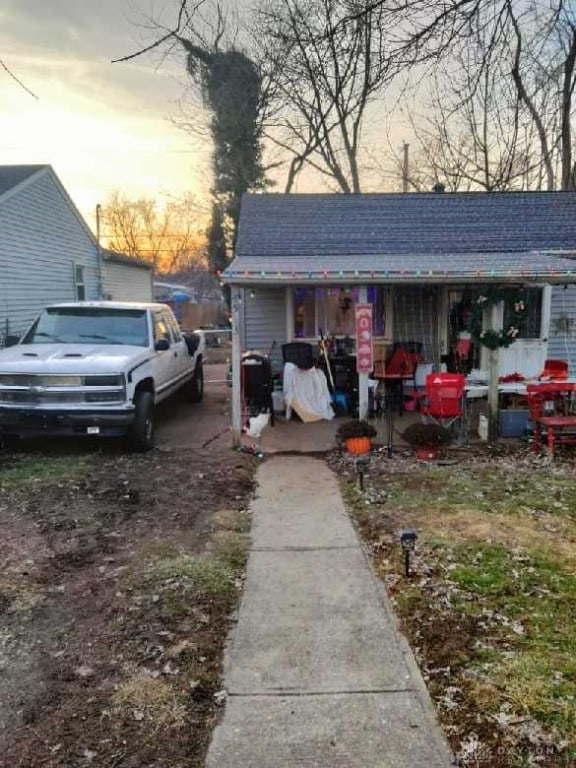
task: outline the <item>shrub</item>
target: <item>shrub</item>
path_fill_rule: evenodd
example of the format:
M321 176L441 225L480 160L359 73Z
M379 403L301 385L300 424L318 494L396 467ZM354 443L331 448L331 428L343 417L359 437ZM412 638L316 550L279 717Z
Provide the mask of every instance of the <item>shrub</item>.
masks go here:
M336 436L339 442L344 442L350 438L367 437L371 438L377 436L377 430L371 423L365 420L350 420L339 426L336 433Z
M444 446L449 444L453 439L452 434L449 430L441 425L434 423L414 423L405 429L402 435L403 440L408 444L415 447L422 446Z

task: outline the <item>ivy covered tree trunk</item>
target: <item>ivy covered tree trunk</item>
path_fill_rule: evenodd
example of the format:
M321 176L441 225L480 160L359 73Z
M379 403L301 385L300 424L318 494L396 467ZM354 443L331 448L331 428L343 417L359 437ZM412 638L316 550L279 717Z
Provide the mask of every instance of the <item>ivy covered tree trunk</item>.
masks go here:
M242 52L232 49L226 51L208 50L180 37L181 43L188 53L187 67L191 77L199 81L204 101L212 115L210 127L214 145L213 156L213 194L212 223L209 230L209 258L212 269L224 269L235 244L242 196L247 191L264 188L264 173L261 162L261 126L259 118L262 99L262 80L257 66Z
M215 201L212 206L211 222L207 232L207 238L208 242L207 246L209 266L216 275L225 268L228 262L226 238L224 226L224 214L221 205ZM229 306L229 290L226 285L223 290L226 300Z

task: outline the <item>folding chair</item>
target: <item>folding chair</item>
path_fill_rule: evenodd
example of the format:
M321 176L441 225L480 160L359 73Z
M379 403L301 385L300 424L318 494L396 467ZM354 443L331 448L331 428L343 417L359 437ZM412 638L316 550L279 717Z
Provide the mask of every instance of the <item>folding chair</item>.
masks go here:
M432 373L427 375L425 389L425 399L420 408L423 420L439 423L447 429L464 416L464 397L465 375L456 373Z
M413 389L415 385L415 376L416 368L421 358L422 343L416 342L395 342L392 354L389 361L385 364L381 370L375 366L374 374L375 378L383 380L386 388L396 395L398 406L400 416L404 411L404 383L411 383Z
M315 350L312 344L305 342L299 342L289 342L281 345L282 356L284 364L289 362L303 369L309 369L313 367L317 361Z

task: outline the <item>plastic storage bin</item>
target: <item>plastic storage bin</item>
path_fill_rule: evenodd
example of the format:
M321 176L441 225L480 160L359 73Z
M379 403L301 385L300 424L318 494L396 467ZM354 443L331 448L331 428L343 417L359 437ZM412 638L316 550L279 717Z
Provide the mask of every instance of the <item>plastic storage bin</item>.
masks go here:
M527 408L526 410L501 410L499 416L499 433L501 437L521 437L525 435L529 417L529 412Z

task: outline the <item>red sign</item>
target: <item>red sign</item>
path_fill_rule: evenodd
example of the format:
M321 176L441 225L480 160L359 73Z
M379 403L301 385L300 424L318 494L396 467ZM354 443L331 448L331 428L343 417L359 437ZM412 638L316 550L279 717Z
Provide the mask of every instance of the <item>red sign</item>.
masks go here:
M356 350L356 369L358 373L370 373L373 369L373 341L372 330L373 324L372 313L373 309L371 304L355 304L356 336L357 341Z

